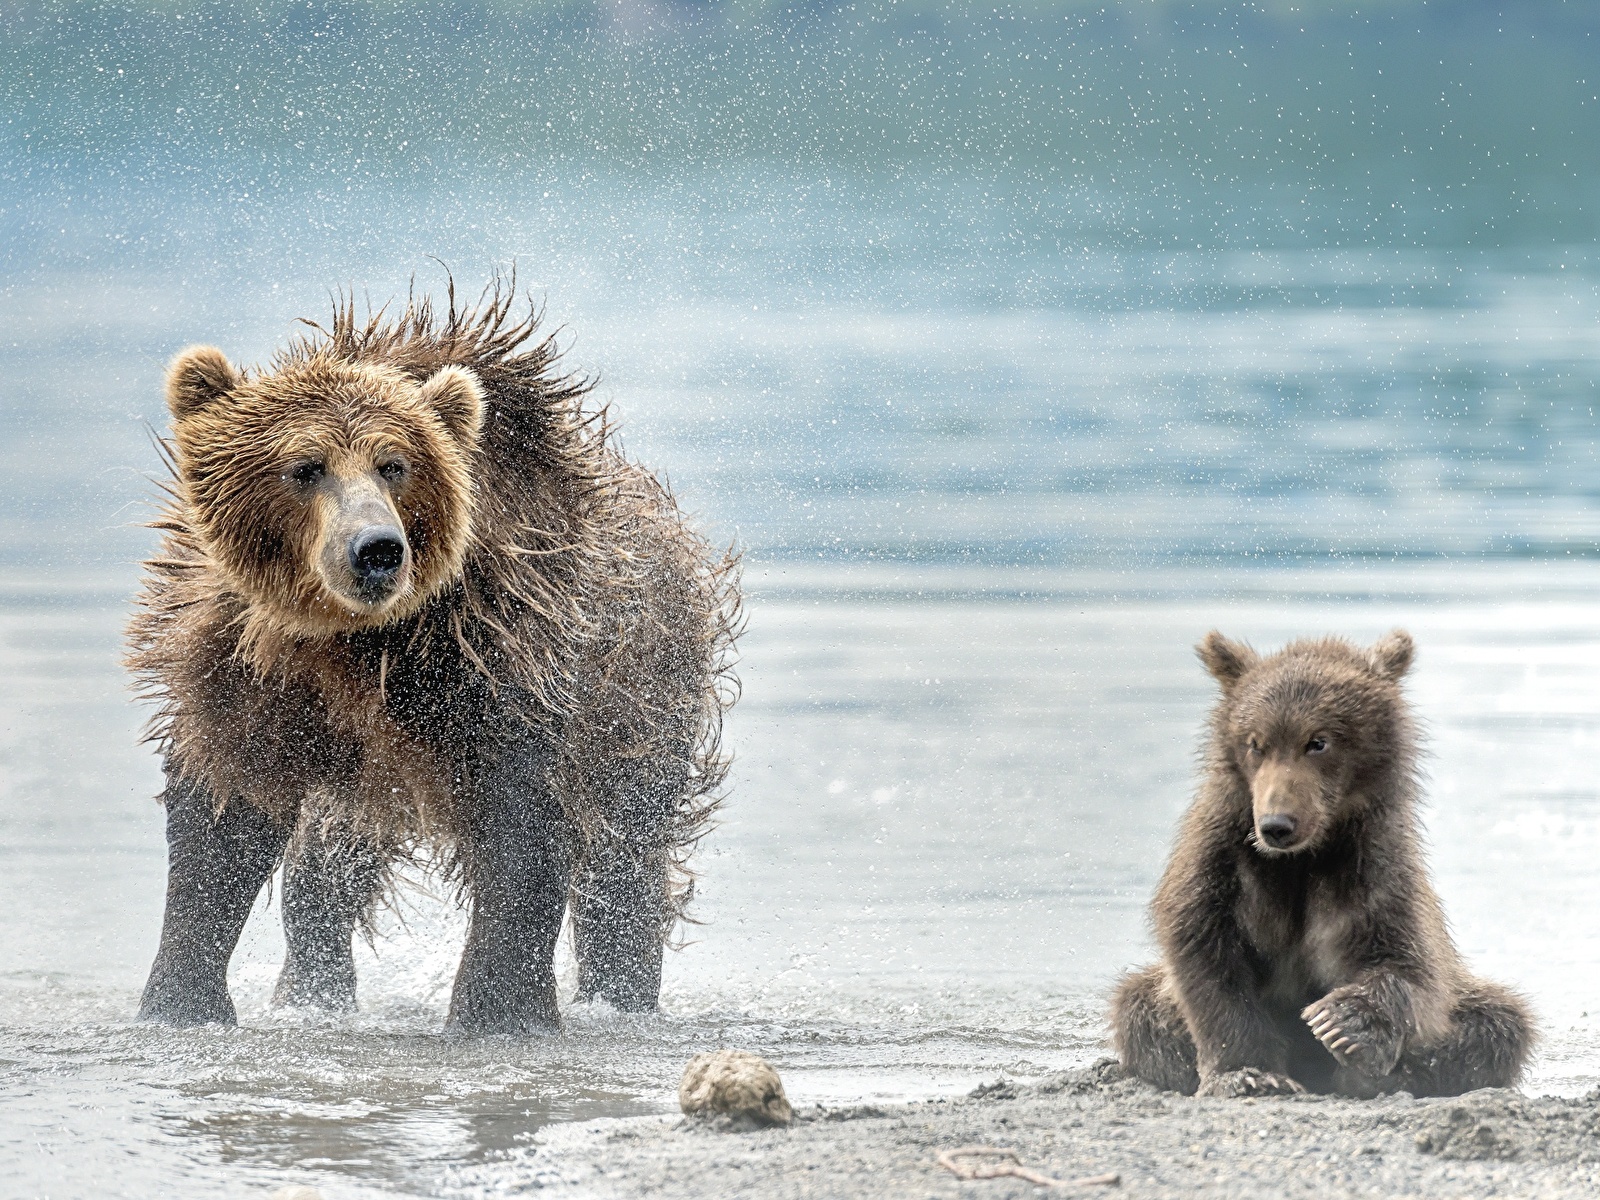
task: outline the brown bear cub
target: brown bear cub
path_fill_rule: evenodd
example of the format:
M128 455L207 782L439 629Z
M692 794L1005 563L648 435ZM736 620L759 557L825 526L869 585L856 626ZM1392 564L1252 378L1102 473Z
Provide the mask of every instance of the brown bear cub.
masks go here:
M1403 1090L1418 1095L1454 1095L1474 1088L1515 1085L1531 1048L1534 1027L1522 999L1506 989L1471 976L1459 957L1423 862L1417 818L1417 754L1413 724L1399 684L1414 657L1411 637L1397 629L1365 651L1339 639L1297 641L1267 658L1212 631L1197 651L1222 691L1211 717L1200 786L1150 908L1164 961L1124 979L1114 998L1112 1019L1115 1047L1126 1069L1158 1086L1187 1094L1226 1096L1312 1091L1364 1096Z
M259 370L242 371L209 346L182 351L167 376L174 477L131 635L130 668L159 708L151 734L164 751L169 878L160 947L142 999L141 1018L181 1025L235 1020L226 971L251 905L280 862L287 952L276 1002L353 1008L352 932L372 914L399 859L430 855L445 865L470 903L469 930L450 1005L447 1028L467 1034L524 1033L558 1024L553 950L570 906L581 993L636 1012L657 1006L664 944L689 897L688 853L705 829L726 767L717 744L738 615L737 565L688 528L667 489L621 453L602 414L584 410L585 383L557 373L554 340L536 334L536 316L513 317L514 290L494 283L476 308L413 302L397 317L357 321L347 302Z

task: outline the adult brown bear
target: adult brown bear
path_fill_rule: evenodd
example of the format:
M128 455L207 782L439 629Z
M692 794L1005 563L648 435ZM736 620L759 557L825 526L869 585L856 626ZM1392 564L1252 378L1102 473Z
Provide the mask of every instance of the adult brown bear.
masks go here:
M470 925L447 1025L462 1033L522 1033L558 1023L553 951L570 901L581 993L635 1011L657 1006L663 945L690 894L686 857L706 827L726 765L717 745L738 616L737 564L689 529L667 489L620 453L603 414L583 410L587 383L557 372L554 339L537 334L537 315L513 316L514 288L494 283L476 307L410 302L402 315L357 320L348 302L260 370L242 371L209 346L184 350L168 370L173 482L130 636L130 666L144 693L160 704L151 732L165 756L169 878L161 943L141 1004L141 1018L181 1025L235 1020L225 971L253 901L280 861L287 955L275 998L282 1003L353 1007L352 933L382 895L395 861L428 850L442 858L470 901Z
M1150 908L1164 961L1126 978L1115 996L1111 1024L1118 1053L1129 1071L1162 1087L1191 1094L1242 1095L1313 1090L1364 1096L1401 1089L1420 1095L1449 1095L1480 1087L1511 1086L1519 1078L1533 1041L1532 1020L1518 995L1470 974L1457 953L1423 861L1416 817L1417 754L1412 723L1399 683L1414 657L1411 637L1397 629L1366 651L1338 639L1298 641L1265 658L1213 631L1197 650L1223 692L1211 716L1202 782Z

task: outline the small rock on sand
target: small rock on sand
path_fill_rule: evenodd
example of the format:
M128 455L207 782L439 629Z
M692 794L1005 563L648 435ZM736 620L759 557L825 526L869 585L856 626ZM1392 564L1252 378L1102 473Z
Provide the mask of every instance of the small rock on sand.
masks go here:
M686 1067L679 1089L680 1108L688 1116L726 1117L734 1127L750 1128L789 1124L794 1117L777 1071L760 1056L739 1050L721 1050L694 1057Z

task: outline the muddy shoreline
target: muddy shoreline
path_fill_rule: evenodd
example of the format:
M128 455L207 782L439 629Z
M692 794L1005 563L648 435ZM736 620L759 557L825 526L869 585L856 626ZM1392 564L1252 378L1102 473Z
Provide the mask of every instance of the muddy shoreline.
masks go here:
M1058 1193L1125 1197L1592 1196L1600 1189L1600 1093L1581 1099L1535 1098L1510 1090L1483 1090L1458 1098L1418 1100L1404 1094L1365 1102L1312 1096L1237 1100L1185 1098L1124 1077L1116 1064L1107 1062L1022 1085L1001 1080L962 1098L891 1106L801 1110L786 1129L741 1131L701 1120L670 1119L597 1122L546 1130L515 1164L499 1163L498 1179L518 1178L523 1189L587 1197L763 1197L1006 1198ZM938 1152L975 1144L1009 1148L1026 1169L1063 1181L1114 1171L1119 1185L1047 1189L1013 1176L964 1182L938 1164Z

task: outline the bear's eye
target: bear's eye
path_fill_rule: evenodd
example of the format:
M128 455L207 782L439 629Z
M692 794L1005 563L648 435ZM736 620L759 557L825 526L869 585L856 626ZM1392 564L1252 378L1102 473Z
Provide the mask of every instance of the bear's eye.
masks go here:
M1328 747L1328 742L1325 737L1319 736L1310 740L1307 744L1305 749L1307 754L1319 754L1324 752Z
M407 464L403 459L395 458L381 463L376 470L387 482L394 483L404 478L408 469Z
M1262 753L1262 749L1255 739L1251 738L1248 742L1246 748L1247 753L1252 756L1260 756Z
M313 460L300 463L292 468L288 477L301 484L311 484L320 480L327 470L324 462Z

